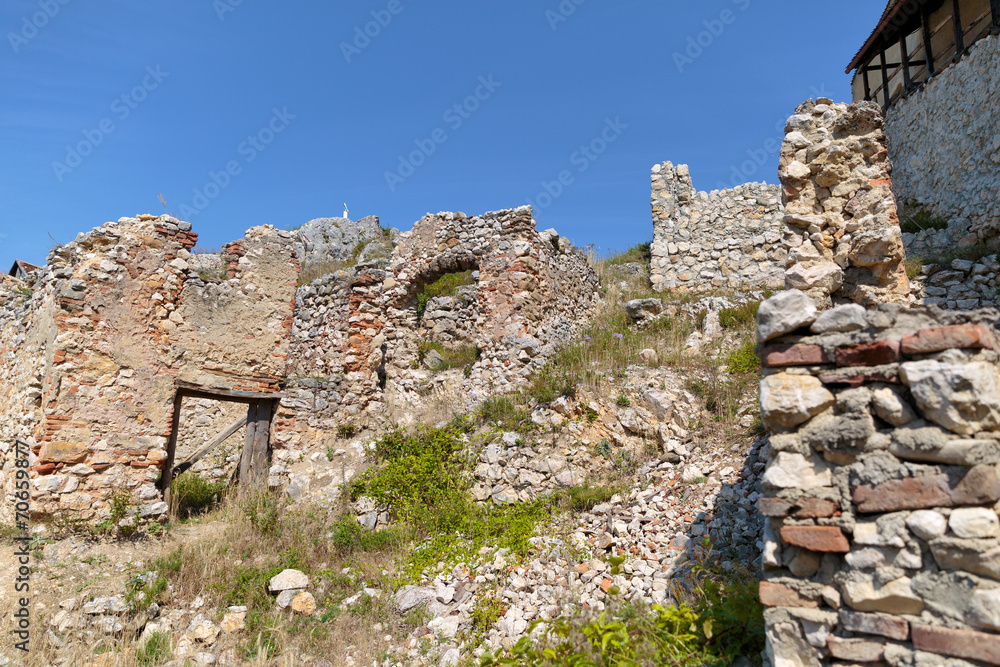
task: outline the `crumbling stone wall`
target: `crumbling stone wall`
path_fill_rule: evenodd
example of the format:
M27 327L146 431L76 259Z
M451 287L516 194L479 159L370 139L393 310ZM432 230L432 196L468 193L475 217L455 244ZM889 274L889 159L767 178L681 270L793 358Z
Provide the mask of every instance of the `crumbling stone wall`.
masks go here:
M870 311L851 303L820 313L806 293L792 289L765 302L760 308L758 329L764 373L760 388L762 417L772 436L759 511L767 518L764 537L764 578L759 592L766 609L769 663L776 666L875 663L895 665L1000 665L1000 477L1000 376L995 309L952 314L929 306L909 310L889 303Z
M895 200L891 188L891 170L881 112L875 103L835 104L826 98L801 104L786 124L786 136L780 153L779 174L784 190L787 256L786 287L807 291L822 307L850 301L868 306L886 302L908 304L910 290L904 266L905 257Z
M3 429L5 448L17 437L31 444L32 510L36 515L69 512L84 520L108 517L108 496L117 488L129 491L142 516L160 516L167 510L155 485L167 458L177 379L211 388L277 392L285 371L297 270L290 233L255 227L243 241L226 247L230 281L206 286L186 262L197 239L189 224L169 217L141 216L101 226L50 252L47 265L35 273L26 313L5 307L1 321L5 353L0 362L0 376L10 380L8 400L0 404L0 423L22 425ZM9 490L11 455L4 457L2 488Z
M387 396L403 404L417 401L433 373L418 363L418 343L430 337L449 344L475 344L481 353L466 378L459 370L453 373L454 390L470 405L490 395L511 390L544 364L558 347L574 337L598 298L598 279L581 252L552 230L538 233L529 207L475 216L451 212L424 216L401 240L388 260L370 262L314 281L298 290L288 394L279 412L279 439L289 441L315 436L317 431L361 416L383 414ZM432 299L423 318L417 314L417 297L424 287L449 273L471 271L477 283L460 289L468 300Z
M673 289L697 292L715 291L726 288L744 291L765 288L778 288L784 285L783 269L787 251L781 243L783 210L780 186L760 183L745 184L734 189L708 192L695 192L687 165L673 166L669 161L653 167L651 179L654 237L652 246L651 281L655 290Z
M995 243L1000 225L1000 118L993 110L996 92L1000 87L1000 37L993 35L977 41L962 60L934 77L917 91L899 101L887 112L885 127L894 168L893 190L903 204L919 204L951 223L945 238L968 245L978 241Z

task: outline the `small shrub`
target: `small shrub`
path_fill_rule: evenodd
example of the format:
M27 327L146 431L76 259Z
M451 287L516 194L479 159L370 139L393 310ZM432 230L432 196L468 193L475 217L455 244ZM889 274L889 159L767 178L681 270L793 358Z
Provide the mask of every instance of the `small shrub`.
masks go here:
M419 341L417 345L419 358L422 362L431 351L437 352L442 359L431 368L432 371L441 371L465 367L471 376L471 366L480 358L481 352L476 345L460 345L456 347L447 347L436 341Z
M331 446L327 446L326 449L326 456L327 460L332 462L335 456L335 451L333 447Z
M518 405L512 397L504 395L487 398L479 407L476 412L476 418L482 423L494 425L504 430L513 431L521 430L528 425L533 425L531 421L531 412L527 409Z
M753 373L759 370L761 366L761 362L756 352L754 340L746 340L740 347L730 351L727 355L726 362L727 370L732 373L748 374Z
M603 439L595 446L595 454L603 457L608 460L610 460L612 455L612 448L610 443L607 439Z
M574 398L581 380L577 372L569 367L550 362L543 367L535 377L526 392L528 397L540 403L550 403L558 398L563 397Z
M592 424L599 418L599 413L584 403L580 402L578 405L579 410L583 413L588 423Z
M170 634L166 632L151 632L145 643L135 654L136 659L139 664L145 667L161 664L170 654Z
M473 270L462 272L446 273L432 283L426 285L417 295L417 309L418 317L422 317L428 303L432 298L447 296L458 296L460 287L477 284L472 277Z
M620 492L619 487L591 487L588 482L583 485L570 488L566 493L569 509L580 512L585 511L589 511L599 504L606 503L616 494Z
M475 638L481 640L486 638L495 624L508 611L497 591L489 591L483 590L477 596L470 613L472 624L470 634Z
M628 396L624 394L620 394L616 399L616 403L619 407L626 408L631 406L631 402Z
M349 439L355 435L356 431L356 426L352 424L347 423L345 424L339 424L337 427L337 432L338 438L343 439Z
M344 514L336 522L333 530L331 540L334 545L342 554L347 555L359 552L383 552L390 551L405 542L408 536L402 528L390 528L385 530L373 531L368 530L361 526L356 517L350 514Z
M632 263L648 264L652 258L651 249L652 241L640 243L633 246L624 251L612 251L600 260L607 266L615 266Z
M900 221L901 231L905 233L917 233L927 230L943 230L948 228L948 220L935 215L922 206L917 206L903 212L900 217Z
M171 492L175 500L178 513L184 518L202 512L213 504L224 490L226 486L226 482L208 482L196 473L188 471L180 475L171 482Z
M755 324L758 310L761 302L750 302L733 307L721 310L719 314L720 325L724 328L736 328L742 326L749 326Z

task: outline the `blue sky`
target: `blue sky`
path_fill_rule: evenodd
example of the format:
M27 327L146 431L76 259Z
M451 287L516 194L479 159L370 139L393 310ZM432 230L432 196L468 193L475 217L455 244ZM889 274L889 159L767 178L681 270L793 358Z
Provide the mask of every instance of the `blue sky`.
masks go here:
M699 190L755 179L775 182L781 126L799 101L822 94L849 101L850 89L844 67L876 22L884 4L878 0L845 0L832 4L783 0L616 0L361 0L357 2L228 0L3 0L0 10L0 268L7 269L15 257L42 263L50 247L111 219L165 210L156 197L162 192L169 212L190 220L205 246L218 246L258 223L288 228L317 217L340 215L345 201L353 218L377 214L385 225L407 229L425 213L448 210L478 213L533 203L540 228L554 227L580 245L619 249L650 238L649 168L662 160L688 163Z

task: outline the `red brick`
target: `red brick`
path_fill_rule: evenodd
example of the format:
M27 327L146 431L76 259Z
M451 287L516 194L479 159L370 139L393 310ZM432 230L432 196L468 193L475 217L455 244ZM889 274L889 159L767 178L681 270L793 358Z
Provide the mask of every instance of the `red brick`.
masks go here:
M802 499L799 505L799 509L792 514L796 518L804 519L813 518L827 518L833 516L839 512L841 508L838 504L832 501L824 499L811 497Z
M820 345L784 345L767 347L761 350L761 359L764 367L802 366L823 364L827 363L826 355Z
M869 185L873 188L883 186L891 186L891 179L879 179L877 180L871 180Z
M816 608L819 606L818 602L803 597L798 593L792 589L781 584L765 581L761 581L759 588L759 596L762 604L769 607L787 607Z
M833 526L783 526L781 530L781 538L787 544L804 548L811 551L837 553L846 553L850 551L850 544L840 528Z
M761 515L768 517L782 517L787 516L792 508L796 506L796 502L788 499L763 497L758 499L757 504L758 510Z
M53 472L56 468L56 464L52 463L48 463L34 466L27 469L32 472L36 472L41 475L49 474Z
M961 630L912 624L913 646L918 650L972 660L977 660L994 665L1000 665L1000 635L990 634L968 630Z
M966 324L962 325L928 328L902 338L902 352L909 355L930 353L953 349L988 349L1000 351L1000 347L994 334L988 327L981 325Z
M866 366L876 366L894 363L900 360L900 343L896 341L880 341L876 342L859 344L835 349L835 357L836 365L841 367Z
M85 460L87 453L87 449L85 445L79 443L59 442L45 442L41 451L40 458L43 462L64 463L79 463Z
M908 639L909 635L909 623L902 618L880 614L863 613L842 609L839 613L840 625L843 629L860 633L878 635L901 641Z
M852 499L859 512L866 513L892 512L907 509L921 509L933 507L947 507L952 505L947 475L930 475L922 477L894 480L876 485L864 485L856 487L852 493Z
M846 639L838 637L829 637L827 641L827 647L834 658L859 662L877 662L883 659L885 646L884 642L861 639Z

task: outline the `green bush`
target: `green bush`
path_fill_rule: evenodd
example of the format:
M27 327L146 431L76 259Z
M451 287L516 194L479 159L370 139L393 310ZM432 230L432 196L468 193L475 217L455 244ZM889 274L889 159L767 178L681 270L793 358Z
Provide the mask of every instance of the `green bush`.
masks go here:
M584 485L573 487L566 491L566 497L568 500L569 509L576 511L589 511L598 505L609 501L615 494L620 493L621 489L617 487L607 487L601 486L595 487L591 487L589 483L585 483Z
M761 362L756 352L755 344L753 340L746 340L741 346L729 352L726 359L727 370L732 373L748 374L753 373L759 370L761 366Z
M652 260L651 249L652 241L640 243L633 246L624 251L613 251L607 254L601 261L608 266L614 266L632 263L648 264Z
M720 324L723 328L736 328L742 326L747 326L755 324L758 310L761 302L749 302L734 307L721 310L719 314Z
M406 542L408 536L403 528L397 527L376 531L370 531L361 526L356 517L350 514L345 514L340 517L334 525L331 540L340 552L344 554L350 554L358 552L384 552L389 551Z
M756 579L746 571L728 573L696 567L697 580L685 600L669 607L656 605L650 611L635 605L615 605L599 615L562 617L554 621L538 641L523 637L505 657L496 657L487 653L480 662L484 666L512 667L573 666L578 665L636 667L643 665L668 665L680 667L710 665L730 665L742 655L755 659L764 648L763 608L758 598Z
M441 356L441 360L430 370L435 371L441 371L459 368L469 368L480 358L481 353L476 345L460 345L454 348L448 347L437 341L419 341L417 345L419 358L422 362L431 351L435 351Z
M152 632L143 646L135 653L136 661L143 666L150 666L162 664L170 654L170 634L166 632Z
M908 233L918 233L925 230L940 230L947 229L948 225L948 220L935 215L923 207L919 206L905 211L900 217L900 221L901 231Z
M503 430L516 431L535 426L531 421L531 411L521 406L509 395L488 397L479 407L476 412L476 416L480 423L485 423L493 425Z
M462 272L446 273L432 283L426 285L417 296L417 309L418 317L422 317L428 302L433 298L445 296L458 296L460 287L477 284L472 277L473 270Z
M180 475L171 482L171 492L176 503L178 513L184 518L201 512L210 507L226 488L226 482L208 482L196 473L189 471Z

